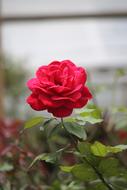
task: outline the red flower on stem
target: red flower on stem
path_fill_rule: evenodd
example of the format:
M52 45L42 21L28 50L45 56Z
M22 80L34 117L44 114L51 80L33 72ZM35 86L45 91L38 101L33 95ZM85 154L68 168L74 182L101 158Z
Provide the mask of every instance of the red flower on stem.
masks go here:
M92 98L92 96L88 88L85 84L87 79L87 74L84 68L80 67L78 67L73 63L69 60L65 60L63 61L54 61L48 65L46 66L42 66L37 70L36 74L36 78L33 78L27 82L27 85L32 92L30 96L27 98L27 102L33 109L38 111L45 110L46 110L51 113L56 117L65 117L71 115L72 112L74 108L81 108L87 104L88 100Z

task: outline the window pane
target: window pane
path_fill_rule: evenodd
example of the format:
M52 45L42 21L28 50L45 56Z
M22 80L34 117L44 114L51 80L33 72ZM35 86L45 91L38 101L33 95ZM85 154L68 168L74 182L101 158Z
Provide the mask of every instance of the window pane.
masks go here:
M3 5L2 7L4 16L5 15L12 15L19 14L17 15L29 14L52 14L70 13L68 14L75 13L79 13L98 12L104 12L109 11L107 12L118 11L126 11L127 9L127 1L125 0L62 0L64 1L56 0L12 0L14 1L7 0L3 0Z
M35 67L41 64L47 63L55 59L71 59L78 63L87 67L95 66L99 66L126 65L127 61L127 19L113 20L91 20L67 21L59 22L61 21L47 22L39 22L16 24L18 23L5 24L3 27L3 44L5 52L6 52L15 56L24 57L28 58L29 64Z

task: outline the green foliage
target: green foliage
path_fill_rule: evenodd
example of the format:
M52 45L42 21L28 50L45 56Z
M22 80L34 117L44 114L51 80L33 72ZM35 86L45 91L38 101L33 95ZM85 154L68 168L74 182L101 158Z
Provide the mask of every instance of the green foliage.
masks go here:
M96 180L97 178L97 176L95 172L87 163L82 163L84 164L79 164L74 166L71 171L74 176L78 179L82 181L87 181Z
M91 143L87 142L80 142L78 143L78 147L80 154L80 156L83 157L87 158L87 160L91 162L93 165L98 166L99 162L100 162L100 158L92 154L91 147Z
M93 186L87 189L88 190L108 190L108 189L103 183L99 182L100 183L96 183L92 185Z
M45 153L38 155L32 162L29 167L30 168L38 161L43 161L48 162L54 164L56 162L57 158L57 153Z
M52 135L57 134L60 126L60 123L54 118L53 118L46 120L43 124L44 130L46 134L47 138L50 138Z
M126 75L127 73L125 69L120 68L116 70L115 76L118 77L122 77Z
M67 131L71 134L72 134L81 139L86 140L87 136L85 130L86 129L82 126L76 123L67 122L65 123L64 124L64 125Z
M119 112L127 114L127 107L121 106L116 106L112 108L112 113L119 113Z
M92 146L91 144L91 149L92 153L96 156L104 157L108 155L110 153L118 153L122 151L127 149L127 145L123 145L111 146L106 146L101 143L96 141Z
M25 123L24 128L25 129L31 128L37 126L42 125L45 118L41 116L39 117L35 117L29 120Z
M75 111L77 115L76 118L77 122L82 125L86 124L86 122L93 124L99 123L103 121L103 119L101 117L101 113L99 108L98 108L94 105L90 105L88 106L86 107L88 108L84 108L80 110Z
M108 158L101 160L101 161L99 165L99 170L105 177L118 176L120 173L119 163L118 159L114 158Z
M71 172L73 167L75 166L60 166L60 169L64 172Z

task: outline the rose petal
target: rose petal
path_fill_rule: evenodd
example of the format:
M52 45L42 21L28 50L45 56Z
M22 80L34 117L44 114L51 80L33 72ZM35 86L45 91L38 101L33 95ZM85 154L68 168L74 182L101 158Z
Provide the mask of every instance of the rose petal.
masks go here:
M83 94L89 99L92 99L92 95L87 86L84 86L83 90Z
M31 91L35 89L34 88L38 87L39 86L39 82L37 78L33 78L29 80L28 79L27 85L28 87Z
M41 110L45 110L46 108L43 103L39 100L37 95L33 94L32 94L26 99L28 100L26 100L29 105L35 110L40 111Z
M83 89L82 93L82 97L75 103L74 107L76 108L80 108L86 105L89 99L90 100L92 97L92 95L89 90L88 87L85 86Z
M63 102L61 101L62 102L58 101L52 101L54 100L50 97L44 94L39 94L39 100L47 107L45 108L54 107L55 108L60 106L63 105Z
M80 67L78 67L78 68L75 72L75 86L79 85L80 84L84 85L86 81L87 77L87 75L85 69L84 69Z
M81 98L73 105L75 109L76 108L81 108L87 104L88 100L88 99L81 97L83 98Z
M56 86L49 87L48 90L51 92L59 93L64 92L68 92L70 89L67 87L56 85L58 86L54 85Z
M60 100L64 101L62 100L68 100L74 102L76 101L72 98L70 97L64 97L54 96L53 95L52 100L62 101Z
M56 109L50 108L49 107L48 112L51 113L56 117L62 117L60 118L65 117L66 117L70 115L71 115L71 114L73 110L74 109L69 109L65 107L60 107L58 108L54 108Z

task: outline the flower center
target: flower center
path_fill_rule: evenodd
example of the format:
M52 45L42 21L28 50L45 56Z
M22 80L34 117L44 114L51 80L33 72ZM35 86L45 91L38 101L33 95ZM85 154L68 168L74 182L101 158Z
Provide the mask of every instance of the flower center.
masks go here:
M56 85L62 86L62 82L59 80L55 79L54 82Z

